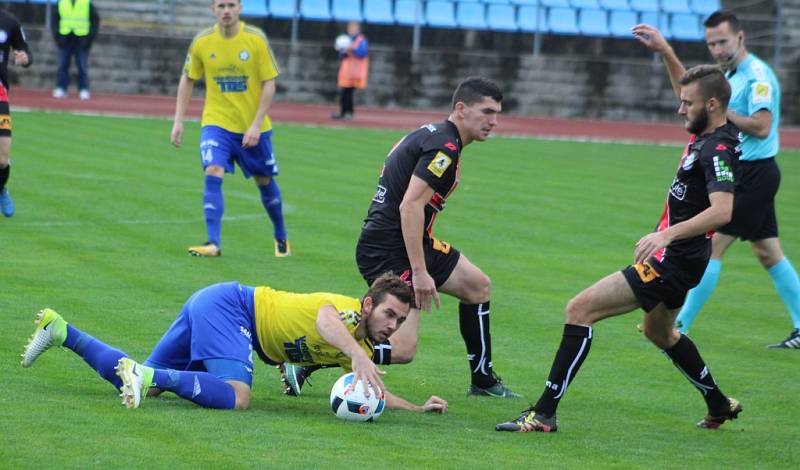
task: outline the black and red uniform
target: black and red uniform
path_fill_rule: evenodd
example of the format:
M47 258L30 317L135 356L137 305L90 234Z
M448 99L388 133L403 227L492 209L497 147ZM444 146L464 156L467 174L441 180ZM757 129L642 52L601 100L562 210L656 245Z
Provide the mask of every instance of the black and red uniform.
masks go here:
M669 227L690 219L710 207L709 194L715 192L734 192L734 172L740 156L738 130L733 124L728 123L709 133L698 136L692 135L681 159L679 168L669 190L665 210L655 230L662 231ZM687 292L698 284L703 275L711 253L711 238L712 232L672 242L645 262L627 267L622 271L644 310L648 312L662 302L671 310L682 306Z
M422 179L435 191L425 208L423 244L427 270L438 287L447 280L457 264L460 253L448 243L437 240L432 234L433 226L438 215L445 207L447 199L457 186L459 181L460 154L462 145L457 128L450 120L435 124L427 124L405 136L390 151L383 165L377 188L361 231L356 250L356 259L360 272L369 285L384 272L391 271L411 283L411 272L403 237L399 208L413 175Z
M33 58L26 40L23 29L16 17L7 12L0 10L0 136L11 136L11 122L8 98L8 91L9 87L8 78L8 65L10 58L12 49L26 52L29 59L25 67L29 67L32 64Z

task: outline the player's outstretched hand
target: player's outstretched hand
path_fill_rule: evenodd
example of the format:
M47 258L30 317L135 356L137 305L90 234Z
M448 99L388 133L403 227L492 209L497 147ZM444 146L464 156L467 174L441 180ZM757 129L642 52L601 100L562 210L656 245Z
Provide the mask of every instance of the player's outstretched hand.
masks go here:
M260 128L257 126L251 126L243 136L242 145L243 148L251 148L257 146L259 142L260 136Z
M431 396L425 403L422 407L422 412L435 412L440 414L444 414L447 411L448 405L447 401L437 396Z
M431 304L432 300L438 310L440 307L440 300L433 278L426 272L415 273L413 275L413 286L416 306L421 310L431 312Z
M634 260L636 264L644 262L657 251L669 245L670 241L665 232L653 232L641 238L636 244Z
M638 24L631 29L636 39L650 49L654 51L662 54L668 50L670 46L664 38L660 31L654 27L646 24Z
M172 129L171 134L171 143L176 147L180 147L182 143L182 136L184 129L183 124L179 122L175 122Z
M370 396L368 384L371 384L376 393L380 395L381 391L386 390L380 376L386 373L378 369L377 365L365 354L356 354L352 360L352 367L355 377L352 386L361 381L365 395L368 397Z

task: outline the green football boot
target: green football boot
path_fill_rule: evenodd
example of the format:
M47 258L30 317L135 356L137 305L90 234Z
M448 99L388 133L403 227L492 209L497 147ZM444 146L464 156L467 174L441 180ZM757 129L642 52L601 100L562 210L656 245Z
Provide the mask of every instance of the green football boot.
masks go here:
M21 365L26 368L30 367L37 358L47 350L54 346L60 347L65 341L67 334L67 322L56 312L49 308L44 308L38 312L35 321L36 327L28 342L23 349Z

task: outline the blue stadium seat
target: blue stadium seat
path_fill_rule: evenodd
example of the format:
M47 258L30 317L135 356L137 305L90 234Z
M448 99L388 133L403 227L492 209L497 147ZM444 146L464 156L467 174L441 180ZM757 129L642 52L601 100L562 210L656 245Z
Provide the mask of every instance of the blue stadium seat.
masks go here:
M331 19L330 7L329 0L301 0L300 5L300 14L303 19L314 20L327 21Z
M491 4L509 4L510 2L510 0L478 0L481 1L482 3Z
M630 5L633 10L640 12L659 12L659 7L658 0L630 0Z
M483 3L466 1L463 0L458 3L456 13L456 20L459 26L459 27L467 29L486 29L485 11L485 7Z
M267 9L265 0L241 0L242 10L242 16L253 17L266 17L269 13Z
M518 29L517 21L515 19L515 6L508 4L489 4L487 8L487 22L490 29L498 31L517 31Z
M668 39L672 38L671 28L669 26L669 17L666 13L648 12L643 12L641 16L640 22L655 26L660 30L664 38Z
M579 15L579 29L582 34L590 36L610 36L608 25L607 11L600 9L585 8L580 10Z
M611 35L617 37L634 38L630 29L638 23L636 13L632 11L612 10L610 13L609 27Z
M569 0L570 5L573 7L583 9L583 8L594 9L600 8L597 0Z
M701 18L693 13L677 13L671 15L671 30L673 39L688 41L704 41L704 31L701 25Z
M710 14L720 9L721 8L719 0L691 0L690 3L691 10L700 15L704 18L708 17Z
M364 2L364 6L363 13L364 19L367 23L384 24L390 24L394 23L394 17L392 11L392 0L370 0Z
M600 6L607 10L631 10L627 0L600 0Z
M332 17L338 21L362 21L363 19L361 12L360 4L361 4L360 0L333 0L331 8Z
M395 20L402 25L415 25L417 18L416 19L417 11L417 0L395 0ZM418 20L420 25L426 25L424 11L420 11Z
M296 9L295 0L269 0L269 12L270 16L283 19L292 18L297 14Z
M661 5L662 7L662 11L670 13L690 13L689 0L670 0L668 1L663 1Z
M537 5L539 4L539 0L511 0L511 3L517 5Z
M569 0L540 0L540 4L543 6L550 8L556 7L560 7L564 8L569 7Z
M572 8L562 8L558 7L549 9L547 18L548 18L547 26L549 31L555 34L573 35L577 35L579 32L577 21L577 10Z
M546 9L537 5L523 5L518 7L517 23L521 31L532 33L546 31L545 22L545 13Z
M444 0L430 0L426 2L426 21L430 27L449 28L456 28L457 24L455 20L454 4L450 1Z

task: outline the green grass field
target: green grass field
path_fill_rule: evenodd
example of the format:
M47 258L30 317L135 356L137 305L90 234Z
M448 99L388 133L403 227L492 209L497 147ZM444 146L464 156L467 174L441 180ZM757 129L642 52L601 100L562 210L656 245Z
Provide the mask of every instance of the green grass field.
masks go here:
M357 467L500 468L543 466L561 468L796 468L800 386L797 371L800 352L767 350L765 344L783 339L791 329L789 318L768 277L743 243L729 250L719 287L691 334L724 391L744 403L741 418L714 432L694 428L706 411L701 397L663 355L636 331L641 312L604 321L596 327L593 349L559 409L560 431L553 435L496 433L492 426L515 416L539 396L561 335L564 304L582 288L631 261L634 243L656 223L681 149L675 148L498 138L468 147L463 156L461 184L437 223L436 234L456 246L493 279L492 319L495 368L507 383L526 398L513 400L467 398L468 372L457 320L457 302L446 297L440 310L422 317L420 353L411 365L390 367L384 381L397 393L418 403L435 393L450 401L450 411L444 417L389 410L373 425L338 421L328 409L328 390L341 371L327 370L315 374L301 399L283 396L275 369L261 364L256 368L251 409L243 413L206 410L172 396L148 400L137 410L124 409L112 388L69 350L50 350L30 370L19 366L19 354L32 329L36 310L50 305L80 328L142 361L192 292L210 283L231 280L297 291L325 290L359 296L366 290L354 264L354 245L385 154L402 132L277 126L274 140L294 257L279 260L272 255L271 227L252 183L238 174L225 178L224 256L218 259L189 258L185 247L204 241L197 123L188 124L183 149L169 146L169 121L93 117L62 114L15 113L12 189L18 214L0 221L0 313L4 322L0 334L0 468L50 467L165 468L332 468ZM800 263L800 152L782 153L783 186L778 200L783 248Z

